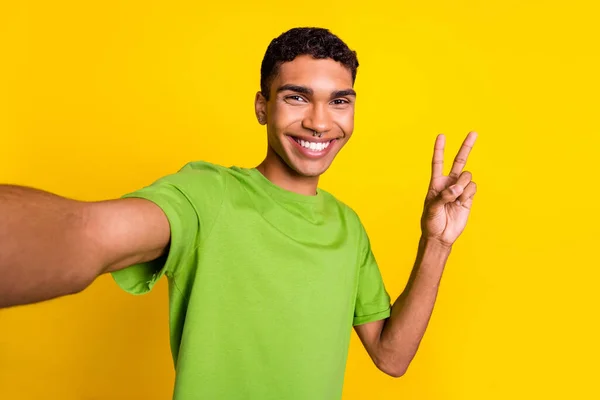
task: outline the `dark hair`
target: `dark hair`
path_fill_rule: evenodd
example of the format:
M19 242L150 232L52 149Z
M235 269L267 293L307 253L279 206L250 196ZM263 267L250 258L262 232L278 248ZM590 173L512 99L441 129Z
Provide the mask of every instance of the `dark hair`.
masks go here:
M266 99L269 100L270 86L274 77L277 75L279 66L283 63L293 61L297 56L304 55L310 55L316 59L324 59L329 58L341 63L351 72L353 84L355 82L357 70L359 65L356 52L351 50L341 39L326 29L318 28L305 27L291 29L272 40L267 49L261 65L261 92Z

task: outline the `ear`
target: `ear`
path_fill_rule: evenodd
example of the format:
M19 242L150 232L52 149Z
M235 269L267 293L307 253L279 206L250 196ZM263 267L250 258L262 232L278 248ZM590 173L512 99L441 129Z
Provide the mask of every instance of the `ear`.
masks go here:
M260 91L256 93L255 100L255 113L258 121L261 125L265 125L267 122L267 101Z

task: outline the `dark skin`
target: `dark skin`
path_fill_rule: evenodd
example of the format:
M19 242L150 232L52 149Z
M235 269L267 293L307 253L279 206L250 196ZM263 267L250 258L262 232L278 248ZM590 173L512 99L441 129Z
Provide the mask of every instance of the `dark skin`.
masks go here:
M84 290L98 275L155 259L169 251L170 227L166 215L156 204L146 200L133 198L94 202L81 202L31 188L0 184L0 281L0 308L46 300ZM268 150L265 159L257 168L270 180L285 189L306 195L315 195L320 175L326 171L338 153L351 137L354 125L354 107L356 96L353 91L351 73L342 65L330 59L315 60L307 55L283 64L272 83L268 102L259 92L255 102L256 115L260 123L267 126ZM422 233L414 266L406 288L394 303L390 318L356 326L355 330L377 367L391 376L402 376L415 355L431 316L442 274L453 244L465 228L476 190L471 173L463 170L477 134L471 132L465 140L447 177L443 175L444 136L438 136L435 143L431 177L425 201L421 224ZM312 137L314 130L323 135L319 138Z
M269 180L287 190L306 195L315 195L320 175L328 169L335 157L352 136L354 125L355 95L350 71L341 64L331 59L315 59L305 55L282 64L272 84L269 101L259 91L255 99L255 109L258 122L267 127L268 149L264 161L257 167ZM393 304L391 316L386 319L355 326L358 336L377 367L389 375L398 377L404 374L416 353L431 317L443 271L453 245L465 228L477 188L470 172L463 170L478 134L471 132L466 137L455 159L449 176L443 175L445 138L442 134L436 138L432 163L432 172L426 196L421 222L422 233L413 270L405 289ZM330 141L331 149L322 156L307 156L295 144L292 137L316 141L313 135L314 130L322 134L321 141Z
M339 63L328 59L316 60L309 56L301 56L290 62L280 65L279 73L272 82L269 102L260 92L256 94L255 106L256 114L259 122L267 127L268 147L266 158L257 168L274 183L285 189L307 195L315 194L319 178L330 166L334 158L351 137L354 126L354 107L356 96L353 89L351 73ZM317 159L308 158L296 149L289 136L313 140L313 130L323 134L321 140L334 140L330 144L331 148L325 156Z

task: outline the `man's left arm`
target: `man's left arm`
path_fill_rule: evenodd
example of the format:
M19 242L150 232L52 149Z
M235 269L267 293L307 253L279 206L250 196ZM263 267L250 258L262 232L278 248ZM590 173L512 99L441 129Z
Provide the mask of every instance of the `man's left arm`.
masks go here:
M463 170L477 135L473 131L466 138L455 160L449 176L443 176L443 156L445 141L444 135L439 135L436 140L432 165L432 173L421 222L422 235L419 244L416 260L406 287L393 305L390 317L386 319L355 326L356 331L367 351L379 369L391 376L399 377L404 374L415 355L430 319L437 295L442 274L453 244L465 228L476 190L471 173Z

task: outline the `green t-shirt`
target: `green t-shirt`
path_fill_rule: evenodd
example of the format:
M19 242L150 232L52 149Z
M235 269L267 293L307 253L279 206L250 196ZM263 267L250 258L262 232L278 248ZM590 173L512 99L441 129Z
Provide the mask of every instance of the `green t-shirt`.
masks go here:
M352 326L386 318L390 316L390 297L386 291L366 233L357 215L348 207L323 190L311 197L287 191L273 184L256 169L228 168L204 162L194 162L147 187L125 196L145 198L160 206L168 218L171 228L171 242L168 255L152 262L133 266L113 273L114 280L126 291L135 294L147 293L162 275L168 276L169 285L171 349L176 370L174 399L318 400L340 399Z

